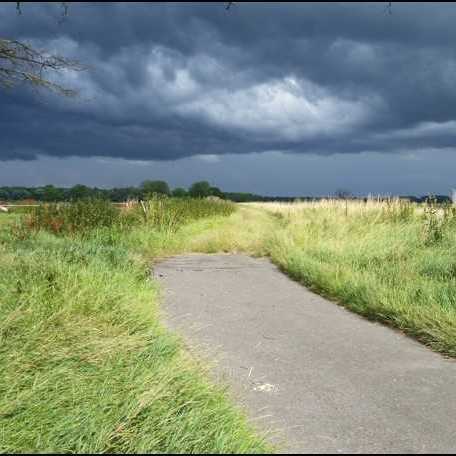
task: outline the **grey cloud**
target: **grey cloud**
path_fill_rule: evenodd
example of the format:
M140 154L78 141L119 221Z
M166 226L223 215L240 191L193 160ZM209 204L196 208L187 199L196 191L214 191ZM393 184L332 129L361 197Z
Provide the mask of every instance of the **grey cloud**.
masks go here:
M101 156L145 160L172 160L194 155L246 154L271 150L300 154L360 153L364 151L391 153L404 149L447 148L456 145L456 49L456 7L451 4L404 4L393 2L393 15L385 13L385 4L237 4L227 13L221 3L205 5L169 4L70 4L70 14L63 24L59 24L59 9L52 5L24 4L22 16L15 15L14 4L0 4L0 16L5 24L4 35L31 40L44 48L54 49L89 64L92 68L75 79L69 76L63 80L80 88L81 98L74 101L20 91L0 93L0 160L30 160L41 154L57 156ZM434 128L422 128L428 122L433 122Z

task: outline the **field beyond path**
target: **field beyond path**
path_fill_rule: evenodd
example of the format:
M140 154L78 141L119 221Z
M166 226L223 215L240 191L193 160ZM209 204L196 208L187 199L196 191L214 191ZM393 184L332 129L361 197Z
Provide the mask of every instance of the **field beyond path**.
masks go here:
M165 308L168 324L179 331L198 352L217 358L217 372L221 374L258 425L276 433L274 440L282 439L287 443L279 449L293 452L356 452L421 453L432 452L453 453L456 448L454 425L456 421L456 363L437 354L399 332L366 320L314 294L279 272L268 260L251 258L243 255L204 255L194 254L174 257L156 265L154 273L165 289Z

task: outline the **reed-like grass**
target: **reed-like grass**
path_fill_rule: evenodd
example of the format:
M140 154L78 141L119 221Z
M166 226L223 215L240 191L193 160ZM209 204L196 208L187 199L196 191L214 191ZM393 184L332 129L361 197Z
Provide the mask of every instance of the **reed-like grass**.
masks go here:
M256 436L243 415L228 399L222 388L213 385L207 380L206 367L188 355L179 339L164 329L160 323L156 284L150 278L150 254L156 244L165 251L168 241L179 237L178 231L188 226L188 218L173 232L151 223L139 222L123 228L88 210L83 213L89 221L76 225L82 232L75 232L71 211L68 220L72 229L54 231L52 222L55 212L49 211L51 223L45 218L31 229L9 214L0 225L0 386L0 453L261 453L269 450L262 438ZM220 221L222 217L217 205L217 217L208 217L211 211L207 205L188 201L187 205L196 204L200 223L206 218Z
M137 203L133 206L137 212L139 211L144 218L145 222L153 227L161 230L175 232L182 226L196 220L216 216L228 216L234 212L235 206L232 202L222 200L201 198L200 199L184 198L170 198L157 196L144 202Z

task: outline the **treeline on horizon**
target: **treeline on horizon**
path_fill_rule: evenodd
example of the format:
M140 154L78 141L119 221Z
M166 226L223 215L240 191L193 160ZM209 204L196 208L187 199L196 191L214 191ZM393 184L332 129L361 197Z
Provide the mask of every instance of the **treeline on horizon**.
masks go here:
M301 196L264 196L246 192L225 192L205 181L196 182L187 189L182 187L171 189L166 181L159 180L147 180L137 187L116 187L108 189L87 186L79 184L72 187L57 187L53 185L49 185L38 187L6 186L0 187L0 202L29 200L43 202L49 202L70 201L90 198L105 199L115 202L124 202L130 200L146 199L152 195L157 194L181 198L202 198L212 196L237 202L263 202L274 201L291 202L297 200L314 200L329 197ZM425 202L429 196L408 196L399 196L414 202ZM434 195L433 198L438 202L449 202L451 197L444 195ZM333 197L347 199L362 199L349 194L342 195L336 193Z
M139 186L106 188L91 187L79 184L72 187L57 187L53 185L40 186L36 187L8 186L0 187L0 202L15 201L31 201L48 202L71 201L90 198L105 199L115 202L124 202L130 200L146 199L152 195L156 194L181 198L202 198L212 196L237 202L262 201L272 201L276 200L293 201L293 197L269 197L243 192L225 192L205 181L194 182L188 189L181 187L171 189L166 181L158 180L146 180Z

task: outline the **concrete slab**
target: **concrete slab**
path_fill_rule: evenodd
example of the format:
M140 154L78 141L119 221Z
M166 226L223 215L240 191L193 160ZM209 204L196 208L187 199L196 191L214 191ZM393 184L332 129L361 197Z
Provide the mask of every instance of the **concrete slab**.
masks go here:
M255 259L241 255L186 255L169 259L156 266L154 273L163 285L166 317L169 325L180 333L198 352L217 359L216 370L230 386L235 396L260 427L274 432L274 441L284 441L281 451L298 453L454 453L456 449L456 362L446 359L398 332L368 321L313 293L283 275L267 259Z

